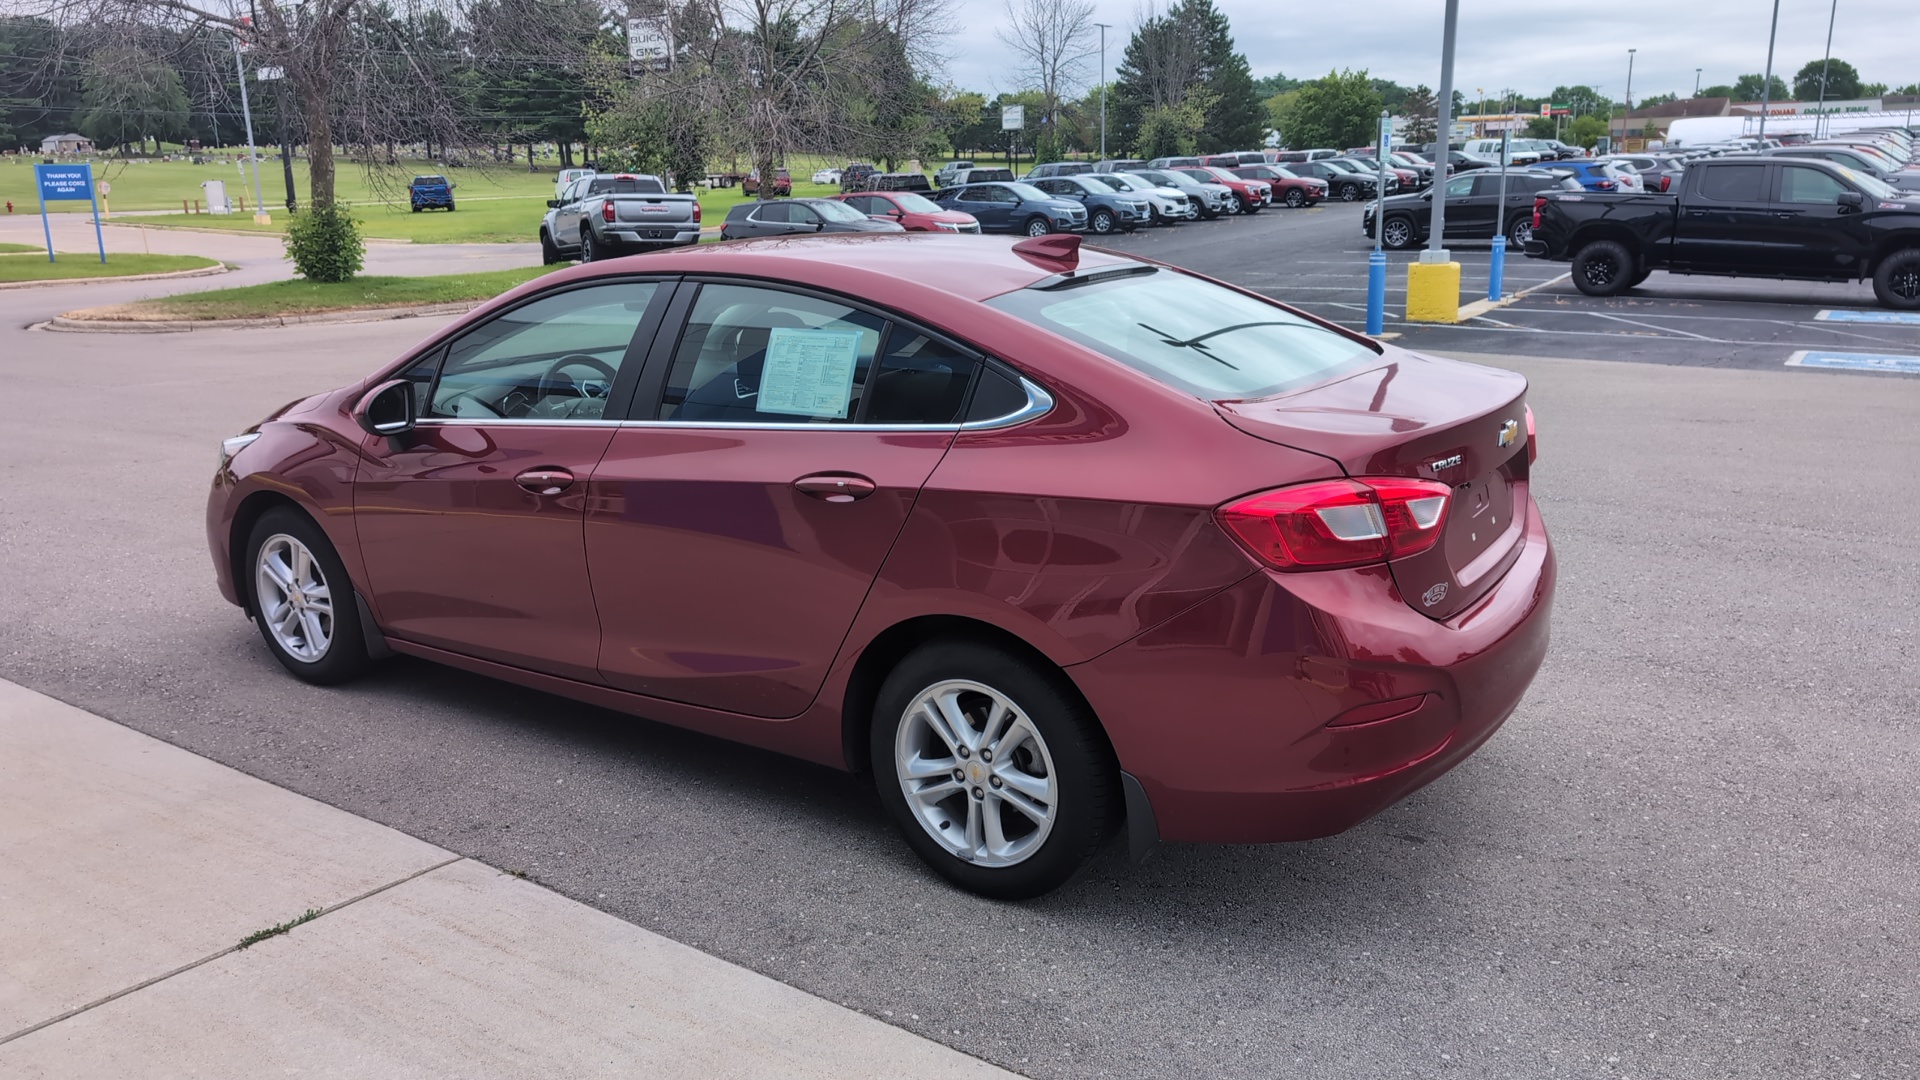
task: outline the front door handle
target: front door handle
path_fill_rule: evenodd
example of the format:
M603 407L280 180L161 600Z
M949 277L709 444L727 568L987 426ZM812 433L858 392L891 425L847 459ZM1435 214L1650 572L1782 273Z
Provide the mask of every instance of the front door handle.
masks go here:
M568 469L554 467L538 467L521 472L515 478L516 483L525 489L543 496L551 496L561 494L574 483L575 477Z
M855 475L816 474L796 479L793 483L794 489L811 496L831 503L849 503L873 494L877 489L877 485L869 479Z

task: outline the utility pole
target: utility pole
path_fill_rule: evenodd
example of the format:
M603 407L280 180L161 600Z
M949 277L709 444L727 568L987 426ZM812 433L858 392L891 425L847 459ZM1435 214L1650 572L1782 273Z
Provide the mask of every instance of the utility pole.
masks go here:
M1698 98L1700 90L1701 76L1703 69L1696 67L1696 82L1693 97Z
M1777 30L1779 7L1779 0L1774 0L1766 68L1763 77L1763 85L1762 108L1759 126L1759 137L1764 143L1767 118L1770 104L1770 93L1772 77L1772 67Z
M1108 79L1105 61L1105 32L1112 24L1096 23L1100 31L1100 67L1101 89L1100 138L1100 157L1104 160L1107 156L1107 85Z
M1437 174L1440 178L1432 189L1431 228L1428 249L1421 257L1422 262L1447 263L1451 257L1444 247L1446 176L1444 166L1450 161L1454 64L1459 0L1446 0L1443 28L1443 52L1436 111L1438 122L1436 138L1439 146Z
M269 220L261 193L257 151L255 147L244 65L237 36L231 39L242 102L248 149L252 170L256 211L254 216L256 223L267 224Z
M1622 143L1625 141L1632 109L1631 102L1631 86L1636 48L1629 48L1629 66L1625 94L1625 110L1623 114L1620 138ZM1616 153L1620 147L1615 147Z
M1822 127L1828 127L1824 111L1824 103L1827 89L1831 55L1831 43L1837 11L1837 0L1832 0L1825 55L1822 70L1816 115L1816 134L1820 134Z

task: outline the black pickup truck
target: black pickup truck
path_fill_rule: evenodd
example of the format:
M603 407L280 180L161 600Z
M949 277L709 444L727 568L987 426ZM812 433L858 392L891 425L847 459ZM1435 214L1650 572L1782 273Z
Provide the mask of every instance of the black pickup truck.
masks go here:
M1532 234L1524 246L1529 257L1572 262L1572 283L1588 296L1612 296L1638 285L1655 269L1691 274L1829 281L1872 280L1877 298L1889 308L1920 310L1920 194L1903 194L1872 177L1827 161L1734 156L1690 165L1674 192L1653 194L1550 191L1535 196Z

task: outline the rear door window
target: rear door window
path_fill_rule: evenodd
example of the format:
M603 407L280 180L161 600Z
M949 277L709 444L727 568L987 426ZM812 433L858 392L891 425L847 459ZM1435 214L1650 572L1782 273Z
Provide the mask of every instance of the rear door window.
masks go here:
M1696 195L1703 200L1726 203L1746 203L1763 201L1767 166L1760 164L1714 165L1700 174Z

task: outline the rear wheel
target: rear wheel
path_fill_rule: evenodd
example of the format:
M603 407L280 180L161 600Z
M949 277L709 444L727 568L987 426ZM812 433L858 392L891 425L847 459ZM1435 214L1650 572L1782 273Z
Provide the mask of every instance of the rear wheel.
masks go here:
M901 661L884 682L876 706L869 749L877 790L910 847L939 874L967 891L1006 900L1029 899L1058 887L1080 869L1113 827L1120 807L1119 776L1095 718L1061 680L1004 651L972 641L940 641L924 646Z
M1404 250L1414 245L1417 241L1417 232L1411 219L1403 215L1396 215L1387 218L1382 227L1381 241L1384 247L1394 250Z
M446 208L449 212L453 212L455 209L455 203L450 199L446 206Z
M1592 241L1579 249L1572 261L1572 279L1576 287L1586 295L1604 297L1617 295L1629 287L1636 265L1635 259L1623 244L1610 240Z
M1299 208L1305 205L1307 200L1304 192L1299 188L1290 188L1287 193L1284 200L1286 205L1291 208Z
M1532 217L1530 212L1516 215L1509 220L1506 232L1510 249L1524 249L1525 243L1532 238Z
M1873 279L1875 293L1880 302L1887 307L1902 310L1920 310L1920 249L1908 249L1894 253L1883 259L1875 271Z
M1089 226L1092 231L1099 234L1108 234L1114 230L1116 222L1114 215L1108 210L1101 208L1094 211L1089 220Z
M1048 235L1053 231L1051 223L1046 217L1036 216L1026 222L1024 230L1027 236L1034 237Z
M360 675L369 664L352 583L326 535L307 515L290 507L279 507L263 515L251 530L246 549L246 585L250 609L269 649L288 671L304 681L321 685L343 682Z

